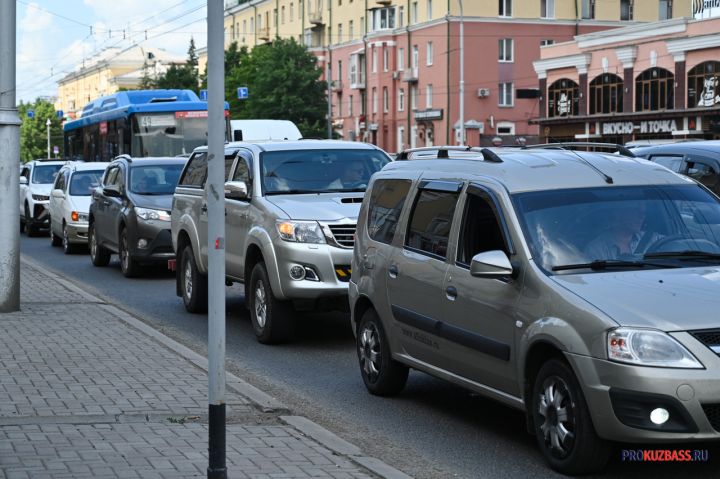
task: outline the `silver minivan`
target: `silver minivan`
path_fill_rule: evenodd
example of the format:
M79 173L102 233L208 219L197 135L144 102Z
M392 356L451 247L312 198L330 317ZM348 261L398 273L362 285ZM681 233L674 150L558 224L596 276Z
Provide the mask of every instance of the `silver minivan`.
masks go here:
M569 474L594 472L606 465L612 441L655 443L720 440L720 200L700 183L645 160L616 155L549 149L470 150L453 159L453 148L439 148L430 156L427 151L404 153L373 177L360 210L349 291L353 327L362 377L369 392L379 395L395 394L404 387L410 368L442 378L526 412L529 428L552 469Z

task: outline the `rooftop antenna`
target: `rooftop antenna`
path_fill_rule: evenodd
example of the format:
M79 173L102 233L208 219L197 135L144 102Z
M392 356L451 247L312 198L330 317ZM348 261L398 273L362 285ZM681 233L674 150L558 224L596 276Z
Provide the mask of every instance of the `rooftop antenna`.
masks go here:
M585 158L580 155L577 151L570 149L566 149L562 148L566 151L570 151L585 164L591 168L599 174L604 179L607 184L614 184L613 178L602 171Z

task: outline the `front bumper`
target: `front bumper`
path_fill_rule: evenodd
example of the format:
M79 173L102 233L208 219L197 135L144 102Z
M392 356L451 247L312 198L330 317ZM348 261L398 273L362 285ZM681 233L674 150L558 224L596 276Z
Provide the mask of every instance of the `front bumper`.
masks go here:
M277 272L283 296L287 299L314 299L338 297L347 298L350 268L352 257L352 249L335 247L327 244L308 244L287 242L277 238L273 242L277 266ZM295 264L311 269L315 274L317 281L306 278L301 280L293 280L290 275L290 270Z
M87 244L88 238L88 225L87 221L82 223L67 223L66 227L68 238L69 243L76 244Z
M666 442L720 440L720 425L713 415L720 406L720 356L700 343L687 333L674 333L673 336L686 345L706 369L679 369L633 366L585 356L566 354L579 378L597 433L602 437L613 441L661 443ZM649 411L657 407L662 407L670 410L671 421L661 427L652 425L647 419ZM656 429L649 429L638 424L638 417L643 417L647 425Z
M173 248L169 221L161 221L157 220L147 221L138 219L135 228L128 228L128 238L130 254L136 260L142 263L165 263L169 259L175 258L175 254ZM141 239L146 241L146 247L140 247L139 243Z
M35 202L32 207L31 216L30 218L25 218L25 221L35 226L44 227L50 227L49 205L49 201L44 201L42 202Z

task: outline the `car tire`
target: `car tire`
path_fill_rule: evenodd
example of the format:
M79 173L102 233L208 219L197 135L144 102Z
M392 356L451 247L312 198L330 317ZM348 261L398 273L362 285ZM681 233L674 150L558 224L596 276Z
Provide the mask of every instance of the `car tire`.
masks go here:
M532 409L534 429L539 448L552 469L563 474L571 475L588 474L599 471L605 466L610 456L611 444L597 436L589 411L580 386L570 366L565 362L558 359L551 359L542 366L535 380L532 399Z
M63 244L63 241L61 237L57 236L54 232L52 228L52 222L51 220L50 232L51 246L55 247L59 246Z
M109 264L111 255L110 251L105 248L98 243L95 228L95 223L90 223L88 230L88 243L90 250L90 257L91 261L94 266L103 267Z
M121 270L124 276L130 278L137 277L140 273L140 266L130 253L129 248L128 237L126 228L122 228L119 237L119 251L118 253L120 262Z
M363 382L370 393L379 396L389 396L397 394L404 388L408 378L409 368L403 364L393 359L386 334L381 321L376 311L371 308L364 313L359 323L356 344L359 363Z
M29 205L25 202L25 232L28 237L34 237L38 235L38 230L36 226L30 220L31 216L30 214Z
M75 253L76 249L76 245L70 243L68 234L67 229L67 225L63 222L63 235L61 239L64 254L71 254ZM51 236L54 235L51 230Z
M264 262L258 262L251 271L249 297L250 314L253 327L258 342L265 344L275 344L288 341L295 333L295 320L294 311L290 302L278 300L273 293L266 268Z
M180 256L180 271L178 272L180 284L180 289L184 305L186 310L191 313L205 313L208 308L208 278L199 272L191 245L187 245L182 250Z

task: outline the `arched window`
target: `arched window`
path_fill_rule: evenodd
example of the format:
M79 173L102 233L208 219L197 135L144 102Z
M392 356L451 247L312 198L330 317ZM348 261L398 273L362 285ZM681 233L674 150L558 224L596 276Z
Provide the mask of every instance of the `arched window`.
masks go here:
M635 111L651 111L669 109L674 109L674 75L666 69L655 67L645 71L636 77L635 84Z
M605 73L592 80L589 86L589 94L590 102L589 104L590 114L598 114L617 113L623 111L623 94L624 86L622 78L613 74Z
M716 61L709 61L698 64L688 72L688 100L687 105L689 108L698 107L711 107L716 105L720 105L720 62Z
M569 116L574 116L578 114L579 92L579 88L577 83L569 79L564 78L556 81L548 87L548 117Z

